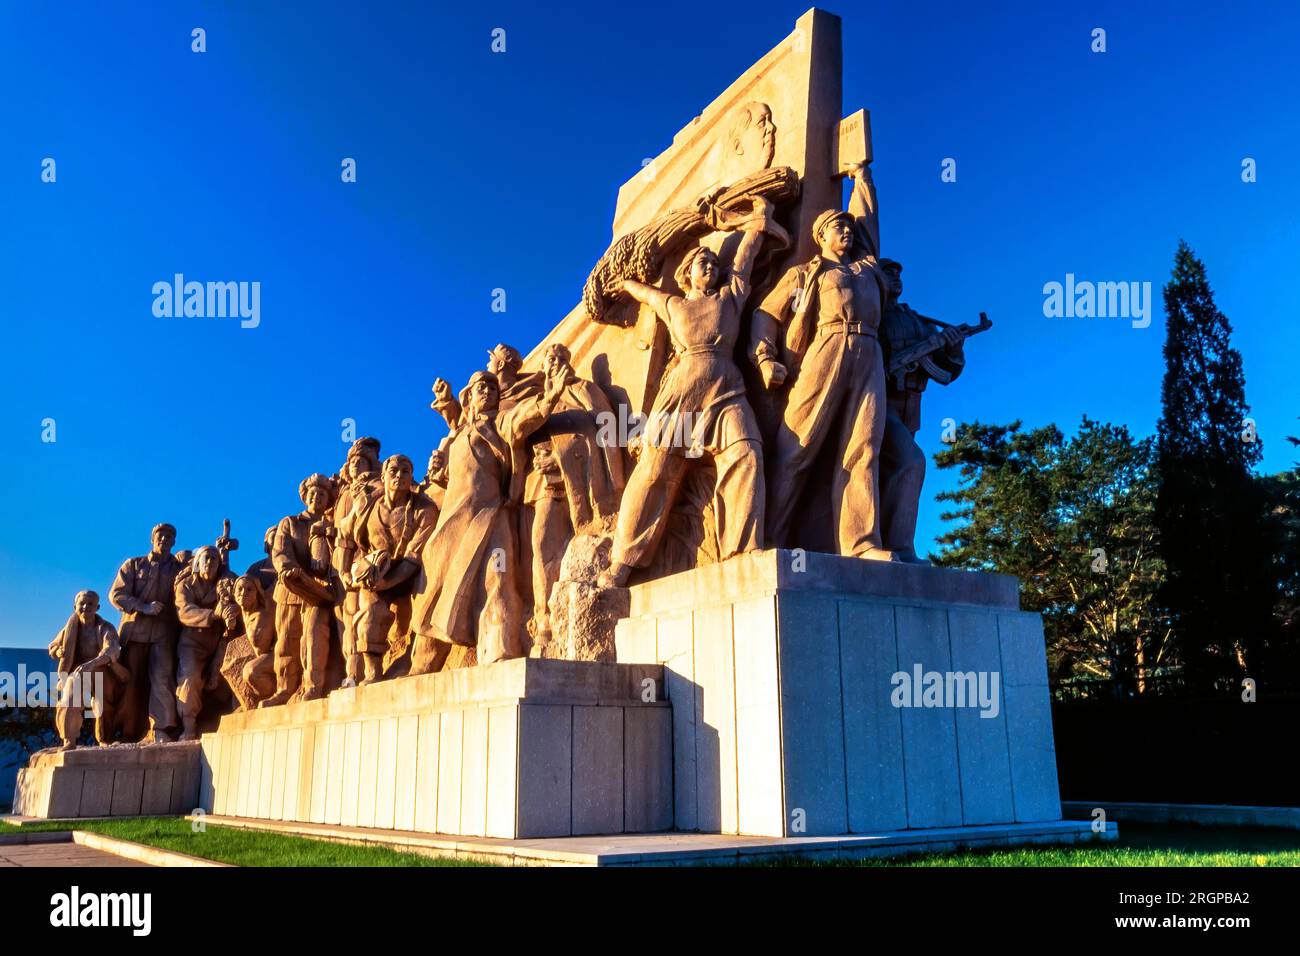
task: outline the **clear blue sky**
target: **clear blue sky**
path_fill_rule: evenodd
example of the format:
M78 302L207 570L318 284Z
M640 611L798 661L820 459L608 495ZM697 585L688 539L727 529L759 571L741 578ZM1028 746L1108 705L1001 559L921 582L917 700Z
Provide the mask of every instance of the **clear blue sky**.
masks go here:
M807 2L703 6L688 2L470 5L189 0L103 4L4 0L0 7L0 319L3 323L0 428L12 457L0 475L0 645L43 646L66 618L76 589L106 590L121 559L144 552L155 521L176 523L182 548L211 542L228 516L243 543L237 567L259 557L261 531L299 506L295 486L310 471L332 472L343 457L342 418L422 464L443 431L427 405L435 375L460 385L498 339L528 350L578 301L584 276L607 243L617 187L723 88L791 29ZM1075 426L1084 413L1150 434L1159 412L1162 315L1143 331L1122 320L1044 319L1042 284L1065 277L1152 282L1157 300L1180 235L1205 259L1220 305L1232 319L1269 472L1290 466L1300 404L1295 288L1300 202L1300 6L1277 2L1230 10L1219 3L966 3L913 1L844 4L844 111L872 110L884 249L905 264L906 299L925 313L964 322L987 310L997 328L969 345L970 370L953 388L928 392L921 442L933 454L942 418ZM194 279L261 281L261 327L245 331L233 320L155 319L151 286L179 271ZM948 477L931 474L923 507L923 538L940 530L934 495ZM340 182L341 158L357 158L358 183ZM190 30L206 28L208 53L191 53ZM1092 28L1106 28L1108 52L1090 53ZM1241 183L1242 158L1257 159L1258 183ZM492 28L507 30L507 53L490 52ZM57 183L40 182L42 158L57 160ZM957 159L958 182L940 182L943 158ZM490 311L495 287L507 289L508 312ZM57 442L40 441L44 418L57 421Z

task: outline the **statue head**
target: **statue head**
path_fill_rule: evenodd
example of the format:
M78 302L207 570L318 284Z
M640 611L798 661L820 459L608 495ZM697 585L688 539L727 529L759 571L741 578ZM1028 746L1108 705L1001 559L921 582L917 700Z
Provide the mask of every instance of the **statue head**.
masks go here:
M201 580L209 582L216 580L220 572L222 564L219 550L214 545L205 545L195 551L191 564L192 574Z
M445 473L447 465L446 455L441 448L435 448L429 457L426 475L426 481L444 483L446 477Z
M326 475L315 473L306 478L300 483L299 490L300 498L310 514L317 516L323 516L328 510L334 501L334 484Z
M410 490L413 482L413 464L407 456L400 454L394 454L385 460L382 471L383 482L386 495L391 500L402 495Z
M233 594L235 602L242 611L253 611L265 608L266 602L265 593L259 581L253 576L246 574L236 579L233 588Z
M812 231L814 239L819 245L822 255L838 259L848 255L853 245L853 218L848 212L829 209L819 215L814 222Z
M371 437L362 437L353 442L348 453L343 476L348 479L353 479L365 474L377 472L379 468L380 454L380 443L378 439Z
M773 121L770 108L762 102L750 102L738 109L735 121L728 133L726 140L727 159L736 163L746 172L753 172L769 167L774 157L776 128Z
M901 277L902 265L896 260L885 258L878 259L878 264L885 274L886 280L886 287L890 301L895 302L900 299L903 287Z
M572 376L571 359L571 352L564 344L556 342L548 346L544 352L543 361L544 370L548 378L564 372L567 378Z
M704 294L715 289L719 283L721 271L717 255L706 246L696 246L682 261L675 272L674 277L679 287L686 293Z
M153 527L151 534L152 553L159 556L169 555L176 539L176 529L170 523L161 523Z
M522 357L516 348L503 344L498 344L488 352L488 361L485 369L497 378L500 387L509 388L514 381L517 374L523 363Z
M495 416L499 403L500 390L497 377L494 373L481 371L473 374L465 388L460 395L460 403L472 416L485 415Z
M79 622L83 624L90 624L95 620L100 604L99 594L92 590L82 590L77 593L74 599L74 611Z
M264 536L264 552L269 556L273 550L275 535L278 527L274 525L266 529Z

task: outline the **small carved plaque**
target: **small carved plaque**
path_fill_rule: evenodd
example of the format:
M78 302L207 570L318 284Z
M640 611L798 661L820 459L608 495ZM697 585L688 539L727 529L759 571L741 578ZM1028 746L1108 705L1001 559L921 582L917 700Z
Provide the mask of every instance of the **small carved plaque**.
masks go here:
M869 164L872 160L872 148L869 111L861 109L839 122L833 146L833 168L842 175L848 167L856 163L864 162Z

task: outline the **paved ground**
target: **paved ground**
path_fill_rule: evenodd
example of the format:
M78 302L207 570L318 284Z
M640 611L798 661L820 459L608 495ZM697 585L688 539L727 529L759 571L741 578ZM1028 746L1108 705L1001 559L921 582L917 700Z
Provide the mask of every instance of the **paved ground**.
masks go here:
M48 843L0 845L0 867L136 867L149 865L125 859L116 855L69 842L65 843Z

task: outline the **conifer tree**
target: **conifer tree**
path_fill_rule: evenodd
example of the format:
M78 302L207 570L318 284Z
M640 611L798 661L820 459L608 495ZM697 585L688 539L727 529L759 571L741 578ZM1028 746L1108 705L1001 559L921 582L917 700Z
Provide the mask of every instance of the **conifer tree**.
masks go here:
M1251 472L1262 458L1262 447L1249 418L1241 356L1231 344L1231 324L1215 303L1204 266L1185 242L1180 241L1170 281L1163 290L1166 315L1165 374L1162 389L1162 413L1158 428L1158 469L1161 483L1154 512L1166 574L1159 597L1173 624L1176 648L1188 684L1198 691L1225 690L1245 676L1257 676L1274 625L1271 612L1278 591L1271 563L1271 533L1266 501Z

